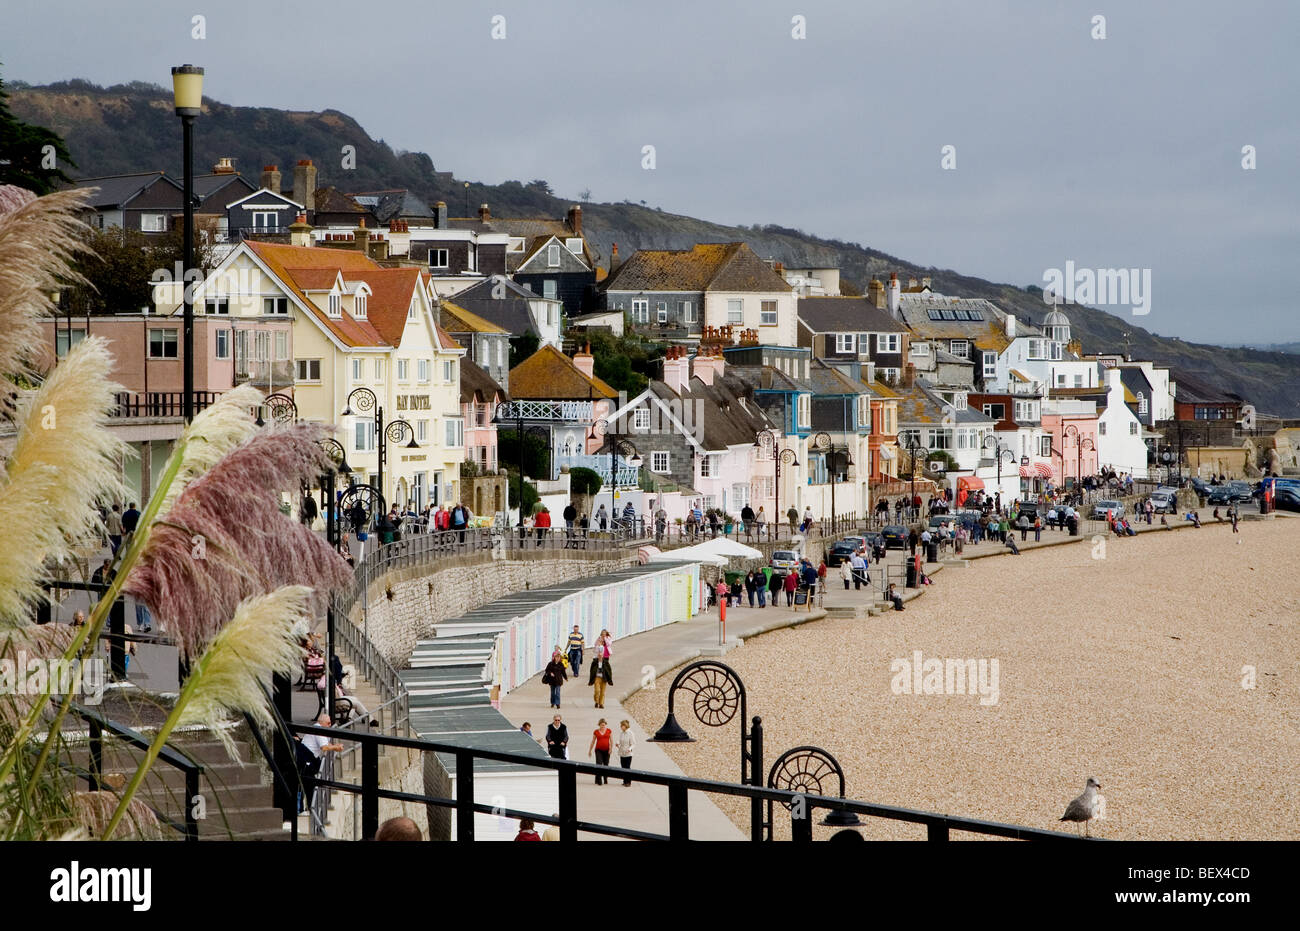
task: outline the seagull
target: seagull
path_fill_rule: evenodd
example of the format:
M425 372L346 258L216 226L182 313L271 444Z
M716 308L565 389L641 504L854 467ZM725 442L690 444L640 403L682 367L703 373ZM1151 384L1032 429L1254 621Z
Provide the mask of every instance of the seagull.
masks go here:
M1091 836L1088 832L1088 823L1097 816L1100 784L1093 776L1088 778L1084 793L1070 802L1059 821L1083 822L1085 829L1085 836Z

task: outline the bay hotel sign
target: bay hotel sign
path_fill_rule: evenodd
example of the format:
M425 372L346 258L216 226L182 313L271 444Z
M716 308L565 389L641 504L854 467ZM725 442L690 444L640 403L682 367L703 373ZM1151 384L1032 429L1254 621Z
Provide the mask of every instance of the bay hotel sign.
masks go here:
M431 400L429 395L396 395L396 408L399 411L416 410L431 410Z

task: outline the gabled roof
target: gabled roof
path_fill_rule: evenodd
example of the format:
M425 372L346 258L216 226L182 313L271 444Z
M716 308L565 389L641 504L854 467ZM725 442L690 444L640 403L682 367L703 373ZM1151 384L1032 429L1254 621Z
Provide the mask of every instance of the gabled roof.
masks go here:
M349 195L339 191L333 186L319 188L314 192L315 214L354 214L361 216L374 214L359 204Z
M793 288L743 242L697 244L690 250L639 250L612 273L602 284L606 291L665 291L684 292L707 291L758 292L791 292Z
M380 224L387 224L389 220L396 218L412 218L434 220L435 213L423 199L406 189L390 189L377 191L350 192L349 196L359 205L370 210Z
M333 290L337 284L342 291L341 271L337 268L315 268L311 267L285 266L285 271L289 272L300 289L305 292L316 292Z
M99 209L124 207L155 184L161 182L172 186L181 193L177 201L183 208L183 188L160 171L80 179L74 183L74 189L99 188L86 202L87 206Z
M193 180L194 191L201 204L205 205L210 198L217 196L217 202L223 210L230 203L257 189L257 185L250 182L237 173L223 173L196 176ZM235 185L241 193L227 192L228 200L220 194L231 185Z
M911 389L901 386L896 389L901 399L899 407L899 423L903 425L924 424L943 424L945 416L950 416L950 422L954 424L993 424L992 420L969 406L964 410L955 410L934 392L935 386L924 379L916 378Z
M297 207L300 211L305 209L304 205L298 203L285 195L274 192L267 188L263 187L226 204L226 210L259 196L264 196L272 198L277 198L292 206Z
M530 302L548 300L505 277L497 274L455 295L456 305L499 327L514 336L536 331ZM493 292L500 285L502 297L494 297ZM552 300L554 304L559 305L559 300Z
M514 265L517 271L533 261L548 245L555 243L560 249L561 262L559 268L552 270L549 266L545 269L555 273L572 272L576 270L571 267L575 264L583 271L590 271L590 266L584 258L571 252L561 237L555 235L535 236L530 243L526 244L523 254ZM512 254L518 258L519 253ZM566 265L570 266L567 270Z
M407 321L411 302L421 285L419 268L412 266L383 268L365 273L364 280L372 291L366 302L367 319L389 345L399 346Z
M443 324L449 332L456 333L460 332L507 333L505 329L471 312L444 298L441 302L441 313Z
M809 380L814 396L834 396L871 394L866 385L849 378L834 367L821 360L813 360L809 368Z
M952 298L925 295L918 299L906 298L900 301L899 308L903 321L918 337L928 339L963 339L971 341L978 349L999 352L1005 350L1012 340L1006 336L1006 313L991 302L983 299ZM1021 320L1017 320L1016 337L1041 336L1040 331Z
M370 272L378 270L380 266L356 251L293 246L246 239L240 247L248 249L288 288L313 317L346 347L366 347L391 345L368 320L357 320L345 311L338 317L333 317L315 305L307 296L306 291L326 277L343 273L350 278L366 278Z
M797 313L800 323L813 333L866 332L905 332L907 327L863 297L801 297L797 304Z
M507 393L487 372L467 355L460 362L460 399L462 403L481 403L490 402L495 395L500 401L510 400Z
M545 345L510 371L509 380L512 395L516 399L584 400L591 398L617 399L618 392L598 377L588 378L569 357L553 346Z
M685 436L697 438L703 449L719 451L735 446L752 445L757 434L776 425L766 417L757 405L744 402L749 387L742 381L732 376L732 367L728 366L710 385L693 376L680 396L661 381L651 381L649 390L659 401L667 404L670 412L690 409L694 413L689 432L679 429Z

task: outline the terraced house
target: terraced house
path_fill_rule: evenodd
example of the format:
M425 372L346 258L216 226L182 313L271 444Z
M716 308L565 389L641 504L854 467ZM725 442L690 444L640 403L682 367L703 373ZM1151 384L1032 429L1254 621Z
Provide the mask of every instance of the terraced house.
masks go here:
M614 268L600 286L603 308L625 312L632 327L649 337L687 344L698 343L707 327L730 333L729 341L736 344L747 331L758 344L786 346L797 346L795 291L776 270L742 242L699 244L688 250L641 250Z
M292 382L283 389L293 397L301 419L340 425L339 439L357 481L379 484L381 444L387 457L382 465L382 488L389 503L438 504L457 500L465 442L459 380L463 348L437 324L427 274L417 267L383 268L356 250L274 244L249 240L239 244L202 284L199 305L229 316L234 330L247 319L289 320L291 327ZM378 442L374 407L382 408L387 444ZM397 419L405 420L411 427L388 429ZM372 392L378 404L366 409L367 392Z

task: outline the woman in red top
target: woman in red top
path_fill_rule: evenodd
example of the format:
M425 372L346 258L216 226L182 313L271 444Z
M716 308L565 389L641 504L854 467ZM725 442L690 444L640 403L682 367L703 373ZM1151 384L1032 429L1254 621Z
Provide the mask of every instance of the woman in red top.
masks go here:
M798 583L797 575L793 570L785 575L783 582L783 587L786 594L788 608L793 605L795 591Z
M536 515L534 521L534 525L536 532L538 547L542 546L543 542L544 536L551 526L551 520L549 511L544 508Z
M520 824L520 829L514 841L541 841L541 838L534 829L534 822L530 819L521 819Z
M592 741L589 747L589 757L594 749L596 763L600 765L609 766L612 744L612 730L608 727L605 718L600 718L597 729L593 731ZM608 784L608 778L598 774L595 779L596 785Z

